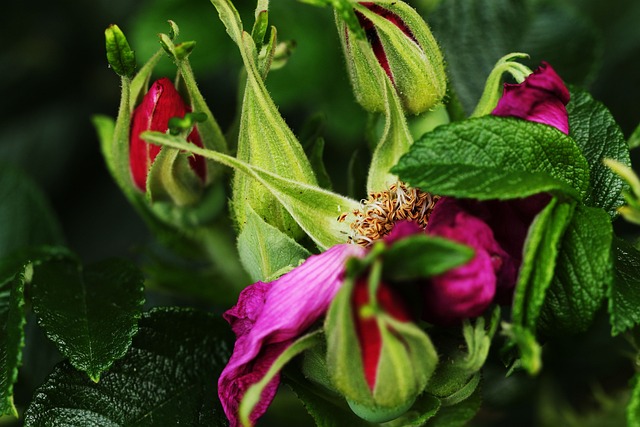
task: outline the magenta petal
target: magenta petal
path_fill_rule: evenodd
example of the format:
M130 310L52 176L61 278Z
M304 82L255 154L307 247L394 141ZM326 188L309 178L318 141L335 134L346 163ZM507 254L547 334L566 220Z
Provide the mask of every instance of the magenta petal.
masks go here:
M412 221L405 220L396 222L392 229L390 233L383 238L385 243L390 244L396 241L409 236L422 232L421 227L416 223Z
M543 62L541 66L530 75L520 84L505 84L503 94L492 114L498 116L510 116L553 126L566 134L569 134L568 114L565 106L569 102L570 96L569 92L562 80L549 64Z
M258 282L244 290L241 294L237 305L225 313L224 317L231 325L237 337L233 353L218 382L218 393L231 427L239 426L238 413L238 406L247 389L253 384L261 379L278 355L325 313L342 283L347 258L364 256L365 249L356 245L343 244L334 246L324 253L310 257L300 266L271 283ZM273 398L279 382L276 377L263 392L261 400L252 413L250 418L255 421L263 414Z
M426 308L425 319L437 324L449 324L463 319L480 315L492 302L495 295L498 275L509 262L510 258L497 242L490 227L483 221L462 209L461 201L443 196L438 202L431 215L427 229L427 233L447 238L467 245L473 248L475 252L474 258L466 264L432 278L425 286L423 290Z
M425 307L424 319L434 324L449 325L466 318L476 317L482 314L491 303L495 294L496 286L496 278L490 257L487 252L479 250L469 263L432 278L429 284L423 288Z

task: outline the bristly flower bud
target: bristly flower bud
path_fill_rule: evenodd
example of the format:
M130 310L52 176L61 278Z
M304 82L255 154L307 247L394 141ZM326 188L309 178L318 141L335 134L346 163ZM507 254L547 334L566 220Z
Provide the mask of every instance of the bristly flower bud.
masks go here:
M372 286L371 279L359 278L345 284L332 303L325 324L327 339L327 366L333 386L345 397L353 412L362 418L371 422L381 423L397 418L409 410L417 398L424 390L437 364L438 356L428 336L412 322L408 310L399 295L383 282L378 282L376 286Z
M356 3L354 8L360 24L366 35L367 42L358 39L342 20L337 21L350 77L357 101L368 111L379 112L385 111L384 74L388 77L395 88L406 112L416 114L426 111L441 102L446 92L446 77L443 58L436 41L426 23L412 7L401 1L384 3L366 2Z
M166 78L155 81L133 112L131 122L129 161L133 182L138 189L144 192L148 191L148 185L150 170L161 150L159 146L147 143L139 136L146 131L153 131L166 132L169 128L171 118L183 118L191 109L184 101L170 80ZM188 159L190 169L175 168L175 172L192 175L183 181L193 182L193 172L199 178L201 184L206 180L206 162L202 157L192 156ZM194 128L188 135L187 140L200 147L203 146L198 130ZM164 173L174 173L173 169Z

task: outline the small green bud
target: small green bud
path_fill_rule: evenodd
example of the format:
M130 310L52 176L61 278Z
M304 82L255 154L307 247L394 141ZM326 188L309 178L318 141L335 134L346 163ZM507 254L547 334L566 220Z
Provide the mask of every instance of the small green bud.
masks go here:
M443 57L437 44L426 23L412 7L401 1L389 3L366 2L355 4L354 8L360 24L366 35L367 41L359 40L341 19L337 17L339 31L350 77L357 101L368 111L381 112L385 110L384 75L389 78L396 90L406 113L418 114L438 105L444 97L446 90L446 77Z
M124 34L117 25L113 24L108 27L105 31L106 52L108 62L112 69L121 77L132 78L135 72L136 67L135 56Z

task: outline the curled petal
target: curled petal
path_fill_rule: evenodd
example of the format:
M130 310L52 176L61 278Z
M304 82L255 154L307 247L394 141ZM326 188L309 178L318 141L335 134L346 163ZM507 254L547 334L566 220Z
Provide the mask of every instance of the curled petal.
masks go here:
M509 262L510 257L495 240L492 230L485 222L463 210L459 200L444 197L440 200L434 209L427 228L427 233L444 237L468 245L475 250L474 258L468 263L432 278L423 289L426 309L425 318L433 323L449 324L462 319L480 315L492 302L496 291L497 276L505 264Z
M247 389L262 378L275 359L298 337L302 335L310 326L326 313L329 305L342 285L346 259L350 257L360 257L364 255L365 250L357 245L335 245L322 254L311 257L300 266L271 283L258 282L244 290L241 294L237 305L225 313L224 317L231 325L237 337L233 353L218 382L218 393L231 427L239 426L238 407ZM250 417L253 423L262 415L274 397L279 381L277 376L262 393L260 402L255 408Z
M549 64L543 62L541 66L530 75L521 84L505 84L503 94L492 114L498 116L510 116L553 126L566 134L569 133L568 115L566 106L570 98L569 92L562 80Z
M507 305L511 303L518 271L522 261L522 253L524 244L529 228L535 217L550 201L551 196L545 192L525 198L501 201L496 200L484 201L466 201L462 202L464 209L468 212L484 221L492 230L496 241L509 256L504 262L502 269L498 273L496 301L500 304Z

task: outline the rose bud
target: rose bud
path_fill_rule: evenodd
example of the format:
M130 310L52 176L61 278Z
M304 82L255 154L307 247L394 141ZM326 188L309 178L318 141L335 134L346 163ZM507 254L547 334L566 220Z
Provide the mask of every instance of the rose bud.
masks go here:
M560 77L548 63L542 61L542 64L520 84L504 84L504 92L492 114L498 116L516 117L527 120L554 126L565 134L569 133L568 116L566 106L570 99L570 93Z
M182 118L191 111L190 107L186 104L172 83L167 77L155 81L140 103L132 113L131 124L129 159L131 173L135 186L142 191L147 192L147 180L151 167L161 150L160 146L147 143L139 136L146 131L153 131L166 132L169 127L169 120L174 117ZM191 169L203 184L206 178L206 163L203 157L197 156L190 156L188 160ZM199 147L203 147L201 139L195 126L186 139Z
M359 278L354 282L347 282L332 304L325 325L327 340L327 365L332 384L346 399L354 413L367 421L379 423L395 419L409 410L417 398L423 391L436 366L438 357L429 337L411 321L411 317L402 299L385 282L379 282L373 299L368 279Z
M446 78L442 54L428 26L416 11L404 2L399 1L391 3L362 2L355 5L355 13L369 43L357 39L343 21L337 22L346 59L348 71L357 101L368 111L381 112L385 110L387 96L385 90L384 74L386 75L395 89L406 112L416 114L426 111L441 102L446 90Z

